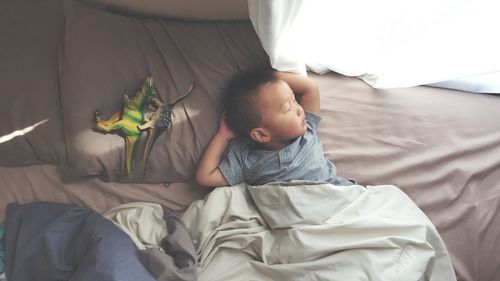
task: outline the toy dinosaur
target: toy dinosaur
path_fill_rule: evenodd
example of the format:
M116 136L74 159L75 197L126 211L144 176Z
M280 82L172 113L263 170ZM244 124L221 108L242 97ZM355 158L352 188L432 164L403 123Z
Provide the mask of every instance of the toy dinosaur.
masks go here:
M98 129L105 132L109 132L118 131L125 139L125 164L128 176L132 178L132 166L135 160L137 144L141 136L141 130L137 127L143 124L145 120L144 107L149 104L156 93L156 87L154 79L148 76L142 86L137 92L134 98L131 100L127 94L124 95L124 109L115 113L107 120L101 120L99 111L97 109L95 113L96 124Z
M181 100L188 96L192 91L195 84L193 80L184 94L173 101L167 104L155 97L153 97L152 102L157 109L148 117L146 117L146 122L137 128L142 131L147 129L148 133L148 136L146 141L144 157L144 163L146 163L150 153L153 145L157 138L170 126L171 122L171 118L172 108Z

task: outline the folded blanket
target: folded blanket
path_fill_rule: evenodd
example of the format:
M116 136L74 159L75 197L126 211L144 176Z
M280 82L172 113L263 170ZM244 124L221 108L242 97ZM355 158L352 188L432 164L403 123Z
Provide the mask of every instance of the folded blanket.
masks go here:
M182 220L198 242L199 280L433 280L456 280L447 250L434 226L421 210L396 186L370 186L366 188L358 185L344 187L312 182L296 182L287 184L270 184L262 186L239 186L217 188L203 200L195 201L184 214Z
M3 235L4 231L3 229L3 225L4 224L0 223L0 273L3 273L4 271L4 256L3 239Z
M5 233L6 273L8 280L23 281L65 280L80 281L94 280L119 281L151 281L155 280L138 260L137 251L131 239L109 220L94 212L72 204L39 202L22 205L18 204L9 204L7 208L7 216L5 222Z

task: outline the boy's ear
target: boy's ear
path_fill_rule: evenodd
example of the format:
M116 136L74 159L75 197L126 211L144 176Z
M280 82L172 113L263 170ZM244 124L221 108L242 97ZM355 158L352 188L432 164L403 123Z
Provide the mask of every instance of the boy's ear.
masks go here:
M266 143L270 141L271 137L269 133L264 128L256 127L258 128L253 128L250 132L250 137L255 141L259 143Z

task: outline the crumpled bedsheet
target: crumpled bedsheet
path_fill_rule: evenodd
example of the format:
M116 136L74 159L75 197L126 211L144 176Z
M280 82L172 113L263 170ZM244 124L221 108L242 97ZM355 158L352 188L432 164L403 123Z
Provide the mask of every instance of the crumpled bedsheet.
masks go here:
M183 215L182 220L197 241L197 251L199 262L199 280L223 281L238 280L431 280L440 281L457 280L446 248L435 227L422 211L397 187L388 185L363 187L358 185L344 187L314 182L296 182L287 184L276 183L260 186L238 186L217 188L204 199L195 201Z
M157 281L192 281L197 280L197 269L196 254L190 234L180 221L180 219L169 209L159 204L148 202L133 202L117 206L103 213L103 216L111 220L121 229L130 236L137 248L140 261Z
M138 260L137 251L130 237L111 222L97 213L72 204L37 202L23 205L15 203L8 205L5 223L5 241L6 264L5 271L8 280L23 281L65 280L78 281L98 280L115 281L151 281L155 280Z

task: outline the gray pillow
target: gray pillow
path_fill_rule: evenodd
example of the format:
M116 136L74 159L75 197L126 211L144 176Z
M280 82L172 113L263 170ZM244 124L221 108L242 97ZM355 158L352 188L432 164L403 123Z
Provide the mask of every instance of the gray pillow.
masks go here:
M27 165L45 163L58 164L65 156L59 100L57 51L64 31L64 21L62 5L62 1L46 1L2 0L0 4L0 93L1 100L0 119L0 165L9 166Z
M268 59L249 21L217 22L185 22L136 17L113 13L72 1L66 1L64 10L66 21L64 43L61 52L61 101L68 161L61 165L62 176L67 180L97 174L106 180L142 182L167 182L192 180L198 160L204 148L215 132L221 112L221 94L226 83L237 72L258 66L268 65ZM123 108L123 94L126 89L131 99L148 76L155 78L157 94L161 100L168 103L181 95L193 80L196 84L192 93L172 109L172 124L154 143L144 170L135 165L129 177L124 165L125 149L124 139L118 134L103 134L93 130L95 124L94 111L98 109L103 120ZM143 133L141 143L147 134Z

